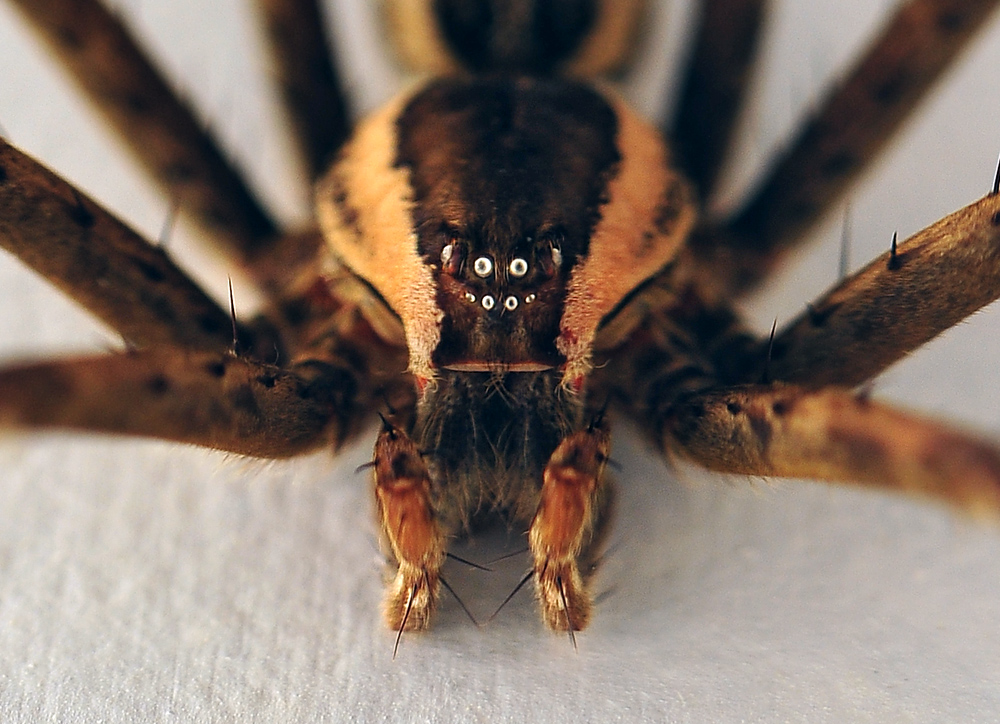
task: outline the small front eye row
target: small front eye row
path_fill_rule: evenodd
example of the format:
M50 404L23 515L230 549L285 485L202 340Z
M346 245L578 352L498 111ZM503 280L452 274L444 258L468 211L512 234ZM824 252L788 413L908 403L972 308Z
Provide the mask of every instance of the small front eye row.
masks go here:
M481 299L471 292L465 292L465 300L471 304L479 303L486 311L491 311L496 306L497 300L491 295L484 295ZM520 303L517 297L510 295L503 300L503 307L508 311L513 311L517 309ZM527 295L524 299L524 304L530 304L535 301L536 295L533 293Z

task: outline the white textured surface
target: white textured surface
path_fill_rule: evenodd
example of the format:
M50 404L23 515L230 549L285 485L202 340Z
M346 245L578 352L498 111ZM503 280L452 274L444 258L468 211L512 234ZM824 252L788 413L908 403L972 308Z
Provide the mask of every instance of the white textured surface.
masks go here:
M370 435L333 462L326 454L281 464L254 463L176 445L60 435L6 439L0 448L0 722L556 721L995 721L1000 712L1000 532L971 525L932 505L838 488L794 482L769 485L663 468L620 423L615 450L622 503L608 558L598 577L595 624L579 637L579 652L541 627L529 596L522 593L488 628L476 630L447 598L431 634L405 637L396 660L379 615L381 587L366 478L351 471L369 456ZM995 22L900 141L852 196L854 267L884 249L894 229L903 237L988 190L1000 139L1000 29ZM256 95L262 71L240 2L133 1L119 5L144 28L203 109L290 217L301 212L292 169L273 167L284 151ZM0 4L0 121L7 136L73 179L154 237L169 205L148 189L53 79L54 74L18 34L20 23ZM779 2L769 71L741 155L749 159L768 153L787 126L892 3ZM877 395L957 421L1000 440L1000 318L994 308L973 318L883 376ZM114 339L5 255L0 258L0 355L4 360L107 347ZM760 327L788 317L835 279L841 211L816 234L817 244L750 310ZM523 558L490 575L449 565L448 578L478 616L486 616L518 579ZM351 81L372 103L387 91L382 75ZM226 272L197 261L208 286L224 294ZM170 247L190 260L190 243L181 231ZM361 29L350 31L352 45L363 46ZM485 543L469 555L489 557Z

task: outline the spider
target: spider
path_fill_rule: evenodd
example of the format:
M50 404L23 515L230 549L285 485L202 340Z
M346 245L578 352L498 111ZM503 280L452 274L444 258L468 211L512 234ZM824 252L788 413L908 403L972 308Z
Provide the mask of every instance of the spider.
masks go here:
M447 78L411 91L361 125L331 170L321 162L343 139L306 151L319 182L317 204L326 242L309 233L281 236L260 217L240 220L195 196L178 202L201 213L269 297L261 317L239 322L198 292L161 252L119 231L83 194L63 185L7 213L29 234L61 239L80 228L90 244L108 238L107 249L84 260L82 243L26 247L5 220L10 246L120 331L131 348L121 354L8 369L3 374L2 419L10 426L71 428L157 436L263 457L282 457L342 441L362 429L366 411L381 408L386 416L374 450L375 489L384 531L400 569L387 594L386 621L399 632L429 625L448 541L488 513L506 514L528 526L536 588L547 625L572 632L587 626L591 606L583 576L606 508L607 404L622 408L644 423L664 451L728 473L814 477L914 490L975 511L997 512L1000 462L993 447L850 392L899 358L999 295L992 248L1000 205L995 193L946 221L947 227L903 241L770 338L751 335L729 304L765 277L827 200L823 186L850 176L870 148L852 147L823 155L819 197L789 199L818 178L808 168L781 184L772 208L745 214L729 225L697 221L695 206L711 185L717 161L696 159L708 145L689 129L673 163L652 128L617 100L585 83L547 80L550 60L501 57L524 77ZM934 13L929 43L952 47L987 15L987 3L944 3ZM886 75L870 91L884 109L910 97L913 76ZM12 189L35 171L28 161L5 155L5 185ZM197 175L173 156L166 172L174 186ZM473 64L490 64L476 43L462 50ZM476 18L455 14L460 36L478 27ZM146 98L124 96L133 113L149 113ZM63 32L63 42L81 43L73 23ZM509 119L538 114L544 121L519 125ZM474 172L464 177L454 169L472 159ZM684 166L696 183L685 181L674 166ZM503 117L515 131L493 128ZM687 128L705 128L704 114ZM539 183L548 169L556 183ZM494 156L494 143L512 154ZM915 57L936 57L923 46Z

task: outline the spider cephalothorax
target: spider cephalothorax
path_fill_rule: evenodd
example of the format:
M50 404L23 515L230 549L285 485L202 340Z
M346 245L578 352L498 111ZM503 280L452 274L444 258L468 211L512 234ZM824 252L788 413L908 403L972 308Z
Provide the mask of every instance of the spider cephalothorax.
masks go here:
M909 351L1000 295L1000 195L995 192L902 243L833 290L771 339L759 340L742 328L730 300L757 283L792 244L793 234L829 202L990 9L991 2L912 0L743 212L723 226L697 221L696 208L711 186L718 161L705 144L721 145L760 20L759 12L728 13L722 0L708 2L677 131L688 182L660 134L606 88L582 79L621 63L641 4L581 0L465 3L404 0L388 4L390 21L401 35L401 53L433 72L346 133L333 75L313 72L322 47L312 10L286 16L270 7L287 89L310 147L320 231L281 235L222 167L115 23L97 4L52 2L23 4L164 179L192 195L191 205L266 292L271 303L253 323L231 321L158 249L149 246L86 198L5 144L0 155L0 241L119 330L132 348L126 353L7 369L0 374L0 421L9 426L56 426L163 437L263 457L280 457L339 442L362 427L367 409L385 408L372 464L379 520L398 569L388 592L386 619L399 632L429 625L449 542L485 514L500 514L526 528L537 592L547 625L572 632L588 624L591 603L581 572L607 506L608 427L603 408L615 404L640 421L667 455L682 455L715 470L758 475L807 476L909 489L993 514L1000 512L1000 455L995 448L850 392ZM117 63L87 63L89 43L123 49ZM330 105L301 103L307 84ZM712 41L722 31L734 41L722 49ZM78 36L82 13L93 35ZM293 34L289 17L304 21Z
M411 368L421 392L414 437L419 448L434 451L427 501L441 524L440 536L453 536L459 524L484 507L512 511L527 523L539 508L543 473L559 443L581 426L594 338L602 321L637 287L671 263L694 219L692 200L655 131L621 104L580 83L503 74L484 78L436 80L405 95L362 125L320 187L317 197L326 236L334 254L374 287L401 319L407 336ZM591 525L590 513L556 536L585 537ZM538 549L536 567L544 569L549 555ZM553 596L579 598L583 592L559 590ZM397 598L394 606L407 608L411 599ZM558 611L558 601L550 600L546 609ZM581 610L571 627L584 624Z
M629 292L669 263L695 218L682 180L669 166L669 157L656 132L619 102L606 99L591 88L572 82L504 76L486 79L437 81L399 98L363 123L319 188L317 200L323 230L336 257L373 285L402 320L410 352L410 368L421 380L432 380L434 367L482 371L496 367L526 371L562 366L577 387L589 369L591 348L599 323Z

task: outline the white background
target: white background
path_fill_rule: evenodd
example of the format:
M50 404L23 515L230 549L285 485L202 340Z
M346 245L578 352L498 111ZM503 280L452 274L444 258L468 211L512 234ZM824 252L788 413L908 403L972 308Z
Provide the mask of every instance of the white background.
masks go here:
M529 594L523 592L487 627L477 630L447 597L431 633L404 637L397 659L381 620L382 568L375 543L368 478L352 470L370 456L371 433L335 459L325 453L288 463L260 463L177 445L58 434L0 440L0 716L3 722L324 721L995 721L1000 714L1000 530L980 527L932 504L810 483L770 483L666 469L622 420L614 451L621 504L609 554L595 581L598 602L592 627L578 636L579 649L542 628ZM1000 140L1000 25L993 21L895 144L850 195L853 269L886 248L894 230L903 238L990 189ZM287 221L306 217L306 197L275 118L248 1L132 0L115 3ZM6 137L60 171L154 239L160 234L170 204L149 187L36 47L8 6L0 4L0 124ZM891 9L891 1L775 2L766 53L728 196L752 175ZM993 308L951 331L879 378L876 395L1000 439L1000 317ZM0 361L113 348L116 339L7 255L0 255ZM843 206L816 231L812 243L747 310L759 330L789 318L836 279ZM355 56L350 86L365 108L387 97L397 80L368 26L372 8L357 0L338 26L340 49ZM689 14L685 3L659 7L633 91L646 110L663 108L656 96L669 82ZM447 577L479 618L487 617L527 565L522 556L488 574L448 564ZM228 267L195 252L196 240L181 227L167 244L215 295L225 295ZM488 559L497 546L481 541L467 555ZM251 293L239 288L237 306L251 307Z

